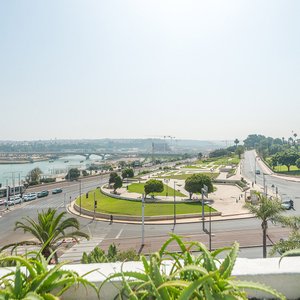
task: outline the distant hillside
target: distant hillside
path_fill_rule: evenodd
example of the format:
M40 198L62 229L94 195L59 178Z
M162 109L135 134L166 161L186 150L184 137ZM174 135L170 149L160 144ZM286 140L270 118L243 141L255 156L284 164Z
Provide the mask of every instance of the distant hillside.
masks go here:
M201 152L206 153L212 150L226 146L223 141L210 141L192 140L158 139L96 139L94 140L50 140L28 141L0 141L0 152L58 152L81 151L85 152L94 151L119 152L128 152L151 153L152 151L155 153L192 153Z

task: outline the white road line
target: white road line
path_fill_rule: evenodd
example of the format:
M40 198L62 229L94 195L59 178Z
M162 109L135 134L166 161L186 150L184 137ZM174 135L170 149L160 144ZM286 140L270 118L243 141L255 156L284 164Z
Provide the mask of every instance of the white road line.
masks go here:
M123 227L119 232L115 238L115 239L119 239L119 238L121 235L124 229Z

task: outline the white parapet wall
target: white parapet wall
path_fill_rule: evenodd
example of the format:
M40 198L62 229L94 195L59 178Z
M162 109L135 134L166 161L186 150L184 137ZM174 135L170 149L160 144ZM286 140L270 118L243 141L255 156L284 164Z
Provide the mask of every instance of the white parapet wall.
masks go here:
M289 257L282 259L279 266L279 258L257 259L251 259L241 258L237 259L232 275L237 279L263 283L272 287L283 294L289 299L296 299L300 298L300 257ZM93 270L95 271L86 276L86 279L98 286L100 286L106 278L110 275L120 271L135 271L139 272L143 270L143 266L141 262L127 262L123 263L86 264L66 265L63 268L75 271L81 276ZM63 295L61 299L67 300L82 299L97 300L97 294L91 289L85 289L82 285L71 289ZM100 299L105 299L107 300L114 299L121 285L120 280L116 279L114 282L106 283L102 287L100 295ZM251 290L248 291L249 297L254 297L258 299L271 299L272 296ZM0 277L8 271L5 267L0 270ZM166 271L171 266L166 265Z

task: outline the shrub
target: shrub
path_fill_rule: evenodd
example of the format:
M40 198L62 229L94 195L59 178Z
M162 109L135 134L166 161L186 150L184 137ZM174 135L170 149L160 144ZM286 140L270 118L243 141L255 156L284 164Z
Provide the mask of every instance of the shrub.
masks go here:
M235 242L231 248L227 247L211 252L200 242L194 242L184 243L177 235L171 235L171 237L164 243L159 252L151 255L148 260L142 255L142 260L144 267L143 272L119 272L108 277L102 284L100 290L107 281L111 281L118 277L123 281L122 289L115 299L159 299L163 300L176 299L184 300L189 299L247 299L245 288L263 291L271 294L277 298L285 300L284 296L273 289L262 284L235 280L231 275L238 254L239 246ZM167 250L168 244L175 242L180 246L181 253L172 253ZM222 263L217 259L218 255L225 251L229 251ZM190 251L196 251L200 255L192 255Z

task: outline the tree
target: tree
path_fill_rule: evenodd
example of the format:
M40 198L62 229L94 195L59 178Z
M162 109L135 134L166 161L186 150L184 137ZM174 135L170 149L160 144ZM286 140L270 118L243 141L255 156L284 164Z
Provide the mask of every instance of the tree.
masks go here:
M122 173L122 177L123 179L128 178L133 178L134 176L134 172L132 168L127 168L123 170Z
M38 220L36 221L29 217L24 218L25 222L18 221L16 222L14 230L20 229L24 231L24 233L29 233L36 239L34 240L24 241L11 244L4 246L0 251L12 247L12 252L16 247L24 245L38 245L42 247L41 253L47 258L54 253L54 257L57 264L58 261L57 252L55 252L61 243L61 241L67 238L71 238L78 242L79 242L78 237L82 237L88 239L90 237L85 233L78 230L80 225L77 219L72 217L70 218L63 219L67 212L63 212L57 215L56 216L57 211L55 209L49 208L46 212L42 211L43 212L38 214Z
M298 158L295 163L298 169L300 169L300 158Z
M29 184L32 183L39 183L40 179L40 174L41 176L42 172L40 168L37 167L33 169L27 174L26 180Z
M235 147L237 148L238 143L239 145L239 140L236 138L234 141Z
M288 173L290 170L290 166L295 165L298 158L299 160L300 156L299 153L293 150L290 149L279 153L277 153L278 158L278 162L283 165L285 165L288 169Z
M162 181L153 179L151 179L147 181L144 186L145 198L146 198L148 194L153 193L159 193L163 192L164 188Z
M66 176L65 175L65 179L67 179L71 181L73 180L77 180L80 176L80 171L76 168L71 168L68 172Z
M111 172L110 174L109 181L109 185L113 184L115 182L115 178L119 176L118 175L116 172Z
M244 147L241 145L237 146L237 147L235 151L236 155L238 155L238 156L240 160L241 156L244 152Z
M231 153L226 149L217 149L209 153L209 156L210 158L219 157L225 156Z
M186 179L185 184L185 189L189 192L190 198L191 200L193 193L201 193L201 191L205 184L208 188L208 193L214 192L213 191L213 187L211 179L209 176L202 174L194 174Z
M114 191L115 194L117 189L122 187L122 180L120 176L118 176L114 178L114 183L113 185Z
M198 160L201 160L203 157L203 155L200 151L197 156Z
M267 258L267 245L266 241L267 237L268 221L270 221L274 219L279 216L282 211L284 210L281 205L281 202L277 199L270 199L266 196L262 195L261 193L257 193L258 197L258 204L256 205L250 203L246 203L245 206L250 212L250 213L254 214L256 218L260 219L262 221L261 225L263 233L263 258Z

